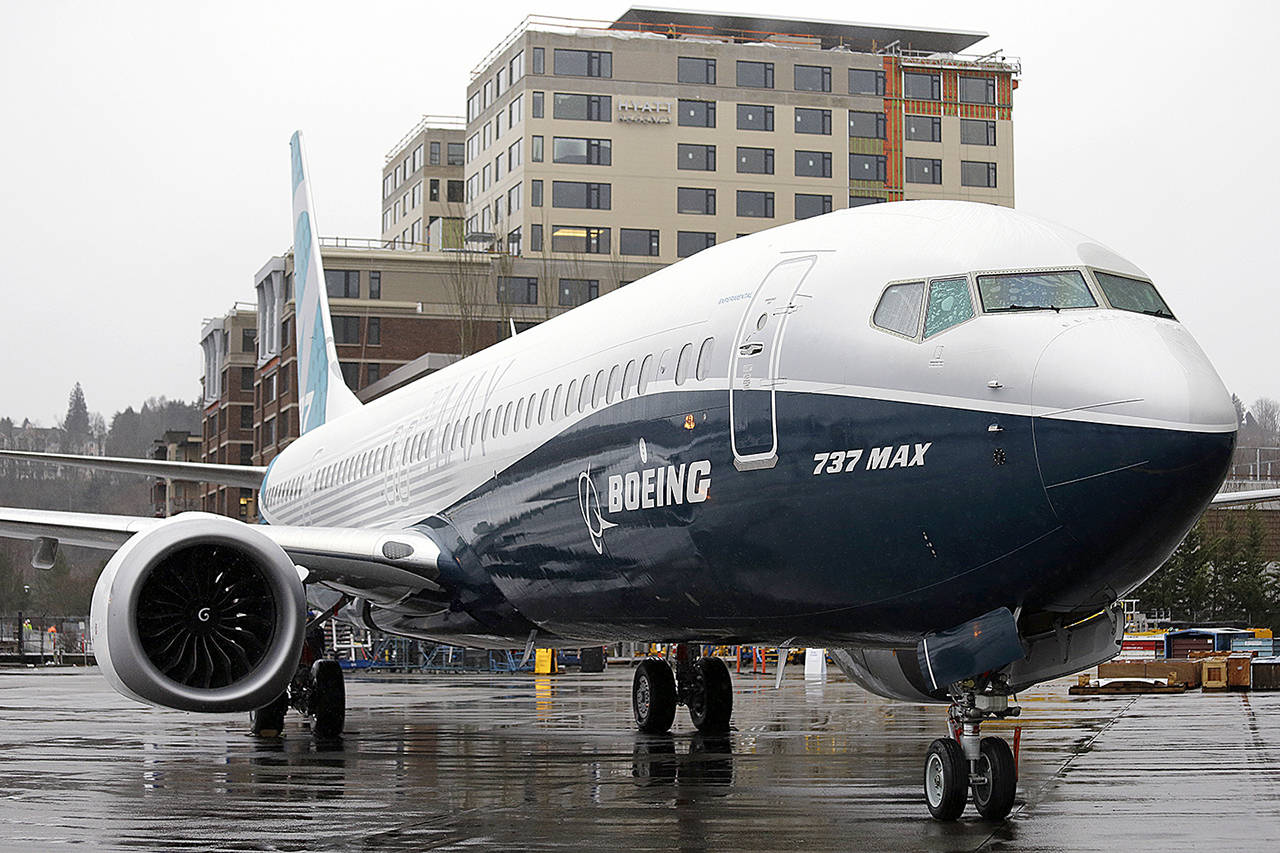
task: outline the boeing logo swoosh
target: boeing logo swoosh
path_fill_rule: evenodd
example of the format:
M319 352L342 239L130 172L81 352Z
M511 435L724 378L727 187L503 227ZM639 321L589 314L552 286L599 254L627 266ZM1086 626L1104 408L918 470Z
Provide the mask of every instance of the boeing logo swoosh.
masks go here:
M601 504L589 471L585 471L579 474L578 487L579 502L583 519L592 540L593 545L598 554L603 554L603 535L604 531L617 525L604 519L601 512Z

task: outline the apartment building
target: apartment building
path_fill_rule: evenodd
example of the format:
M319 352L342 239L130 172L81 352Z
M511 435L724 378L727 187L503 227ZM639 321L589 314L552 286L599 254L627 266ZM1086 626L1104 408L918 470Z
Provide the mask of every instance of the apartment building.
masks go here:
M204 368L202 379L203 425L202 462L221 464L254 464L254 406L255 366L257 351L257 318L254 306L237 302L224 316L206 320L201 333ZM203 506L205 511L251 520L257 515L254 490L205 483L202 487Z
M528 18L480 63L467 90L465 188L468 241L524 258L614 258L666 264L737 236L848 206L903 199L958 198L1012 206L1014 199L1012 101L1019 65L998 55L963 56L986 33L683 12L636 7L613 22L566 25L562 19Z
M464 215L464 121L458 117L427 115L387 153L382 172L382 208L381 231L383 245L392 248L425 249L429 233L432 223L453 221L460 224ZM461 241L445 240L453 245Z

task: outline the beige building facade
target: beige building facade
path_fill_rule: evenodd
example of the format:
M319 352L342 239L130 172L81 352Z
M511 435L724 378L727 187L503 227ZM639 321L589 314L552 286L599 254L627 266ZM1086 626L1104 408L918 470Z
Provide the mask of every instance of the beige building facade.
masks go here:
M524 258L616 258L664 264L741 235L848 206L911 198L956 198L1013 206L1012 94L1020 66L1000 56L966 57L959 53L983 38L984 33L886 28L796 19L758 19L636 8L614 22L575 26L529 18L482 62L467 90L466 157L467 238L473 246L491 247Z
M464 122L457 117L427 115L387 154L382 173L382 205L381 234L384 247L405 249L423 249L427 247L429 230L433 223L451 220L460 223L464 215Z

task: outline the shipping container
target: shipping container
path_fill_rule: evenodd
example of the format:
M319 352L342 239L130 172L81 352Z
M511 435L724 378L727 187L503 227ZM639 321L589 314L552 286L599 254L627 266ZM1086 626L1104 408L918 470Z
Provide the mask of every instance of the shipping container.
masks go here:
M1256 658L1252 661L1251 674L1252 690L1280 690L1280 657L1270 657L1268 658Z
M1272 657L1276 652L1274 638L1233 637L1231 641L1231 652L1254 652L1261 657Z

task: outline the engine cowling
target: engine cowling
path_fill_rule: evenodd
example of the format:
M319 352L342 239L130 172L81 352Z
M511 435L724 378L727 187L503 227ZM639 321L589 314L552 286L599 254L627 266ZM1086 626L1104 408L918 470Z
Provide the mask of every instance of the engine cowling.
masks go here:
M253 527L227 518L203 513L183 513L131 538L109 561L97 583L92 601L91 628L96 657L108 681L122 694L149 704L190 711L231 712L251 710L267 704L285 690L296 670L305 633L306 607L303 587L297 570L285 551Z

